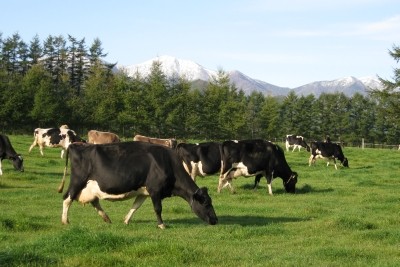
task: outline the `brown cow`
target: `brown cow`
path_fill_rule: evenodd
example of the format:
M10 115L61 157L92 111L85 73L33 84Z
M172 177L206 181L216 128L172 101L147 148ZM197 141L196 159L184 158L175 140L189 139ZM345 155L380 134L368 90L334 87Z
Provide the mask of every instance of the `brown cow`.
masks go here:
M88 143L96 144L115 143L120 142L120 140L119 136L113 133L109 132L105 132L94 130L90 130L88 133Z
M165 139L153 138L140 135L135 135L133 139L135 141L139 141L156 144L172 148L175 148L177 144L177 143L176 139Z

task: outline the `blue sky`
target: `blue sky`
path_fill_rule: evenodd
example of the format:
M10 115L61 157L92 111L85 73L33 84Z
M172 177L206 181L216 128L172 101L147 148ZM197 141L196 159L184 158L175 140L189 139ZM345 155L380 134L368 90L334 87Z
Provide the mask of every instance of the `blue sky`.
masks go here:
M315 0L249 0L209 1L174 0L166 1L154 0L138 1L71 0L67 1L51 0L30 1L14 0L3 2L1 6L0 29L4 39L17 32L25 42L30 42L37 33L42 41L49 36L70 35L79 39L84 38L88 47L96 37L102 41L104 51L108 53L106 60L123 65L134 65L161 55L168 55L183 59L191 60L209 69L238 70L251 77L279 86L296 87L315 81L332 80L349 76L361 77L378 75L386 79L393 79L393 68L398 68L397 63L389 56L388 51L395 45L400 45L400 3L396 0L337 0L333 1Z

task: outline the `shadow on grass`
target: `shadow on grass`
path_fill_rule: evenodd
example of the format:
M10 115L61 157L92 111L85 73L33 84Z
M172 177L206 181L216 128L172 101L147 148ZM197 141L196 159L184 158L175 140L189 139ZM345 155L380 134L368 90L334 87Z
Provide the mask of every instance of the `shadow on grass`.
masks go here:
M270 217L247 215L241 215L237 216L233 215L223 215L218 217L218 225L230 225L251 226L264 226L272 224L288 223L293 222L299 222L307 220L303 218L287 217ZM203 223L205 223L198 218L194 217L192 218L170 219L172 220L165 219L165 223L168 225L197 225Z
M32 186L26 186L20 185L22 186L9 185L5 183L1 182L0 183L0 189L14 189L18 188L23 189L30 189L34 187Z
M368 166L360 166L352 168L350 169L362 169L360 170L365 169L371 169L375 167L371 165L366 165Z
M332 192L335 190L331 188L322 189L318 189L314 188L310 185L308 184L306 184L301 187L297 187L296 190L296 194L318 193L323 193ZM272 187L273 194L287 194L287 192L283 189L281 188L275 189ZM244 184L246 185L242 185L241 188L247 190L254 190L253 187L253 185L249 184ZM263 190L267 191L267 188L264 186L258 186L256 190Z

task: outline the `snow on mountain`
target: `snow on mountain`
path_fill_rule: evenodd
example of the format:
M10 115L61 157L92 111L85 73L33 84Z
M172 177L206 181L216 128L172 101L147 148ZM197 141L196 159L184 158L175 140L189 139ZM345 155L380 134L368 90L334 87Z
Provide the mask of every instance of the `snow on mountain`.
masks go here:
M196 63L192 61L180 59L170 56L161 56L144 62L142 63L125 67L128 75L133 76L137 72L141 73L145 77L149 75L151 70L152 65L154 61L159 61L161 64L161 68L164 74L170 77L176 75L184 77L190 81L199 80L203 80L208 81L216 72L207 69Z
M319 81L307 84L293 89L297 95L305 95L314 94L317 98L323 93L343 93L347 96L351 96L357 93L364 95L368 94L368 90L372 88L380 88L380 83L378 79L373 77L365 77L362 79L358 79L354 77L351 76L343 78L329 81Z
M367 90L374 88L381 88L381 85L377 77L368 77L356 78L351 76L330 81L320 81L314 82L295 88L280 87L269 83L252 78L236 70L228 72L231 81L237 88L242 90L248 95L255 91L268 95L276 96L281 95L285 96L292 90L298 95L305 95L314 94L317 98L323 93L332 93L341 92L350 97L356 93L367 95ZM142 63L128 66L118 66L118 69L124 69L129 76L134 76L137 71L144 77L150 74L151 68L154 61L159 61L163 72L169 77L176 75L180 77L184 77L188 80L193 82L198 80L209 81L212 77L217 75L216 71L210 70L192 61L180 59L170 56L160 56Z
M382 89L382 84L379 80L377 76L369 76L365 77L362 77L358 79L369 89Z

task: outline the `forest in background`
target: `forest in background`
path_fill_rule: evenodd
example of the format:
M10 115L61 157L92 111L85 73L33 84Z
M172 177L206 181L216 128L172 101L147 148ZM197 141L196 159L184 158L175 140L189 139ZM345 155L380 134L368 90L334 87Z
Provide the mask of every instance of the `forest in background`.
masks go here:
M203 88L198 87L183 77L167 77L162 71L160 62L154 61L149 76L143 77L138 73L132 78L123 71L113 72L114 64L104 62L105 54L100 39L95 39L89 46L84 39L78 39L72 36L49 36L42 42L37 35L29 42L25 42L17 32L10 37L0 36L0 132L8 134L32 134L36 127L49 128L66 124L83 136L91 129L116 132L123 137L130 138L136 134L158 137L174 137L181 140L214 140L260 138L271 140L282 140L286 134L298 134L310 139L322 140L328 134L332 139L352 143L359 143L363 137L368 143L400 144L399 113L399 71L395 69L395 82L381 80L386 88L380 92L372 90L368 97L358 94L348 97L342 93L303 96L299 96L292 92L286 97L266 96L256 91L247 96L230 81L228 74L222 70ZM398 62L400 51L395 45L390 53Z

